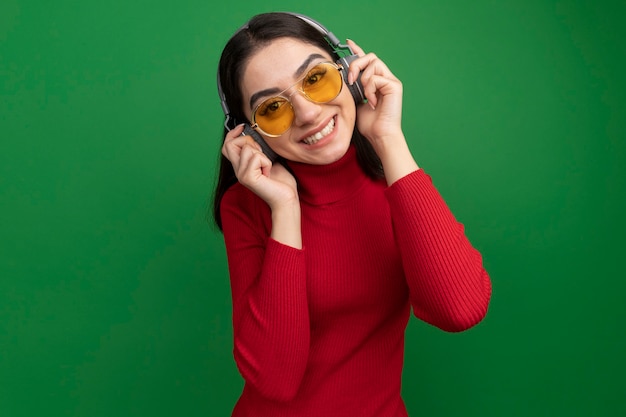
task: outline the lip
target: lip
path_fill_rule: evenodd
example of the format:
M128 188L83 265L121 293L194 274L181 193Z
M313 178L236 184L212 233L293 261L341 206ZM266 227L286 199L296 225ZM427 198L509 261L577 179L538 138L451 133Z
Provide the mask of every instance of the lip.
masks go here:
M322 145L335 135L337 128L337 121L336 114L323 122L319 124L317 128L308 132L303 135L299 141L299 143L309 148L314 148ZM335 121L335 126L332 132L328 135L321 139L316 143L312 145L308 145L303 140L323 130L334 117Z

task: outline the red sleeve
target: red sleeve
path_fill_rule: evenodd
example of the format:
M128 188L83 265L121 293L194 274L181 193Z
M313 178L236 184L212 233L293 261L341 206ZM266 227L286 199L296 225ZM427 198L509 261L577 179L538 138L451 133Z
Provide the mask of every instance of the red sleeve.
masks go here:
M456 220L441 196L433 185L430 177L420 169L398 180L387 189L386 193L390 206L395 235L399 247L410 292L410 298L415 316L446 331L452 332L465 330L480 322L486 314L491 294L491 281L483 266L481 254L474 248L464 234L464 226Z
M224 196L221 206L221 214L230 275L233 305L234 357L240 372L247 383L251 384L264 396L277 400L287 400L295 396L305 371L308 358L310 339L310 329L306 288L304 251L284 245L270 238L271 219L269 210L263 201L239 185L235 185Z

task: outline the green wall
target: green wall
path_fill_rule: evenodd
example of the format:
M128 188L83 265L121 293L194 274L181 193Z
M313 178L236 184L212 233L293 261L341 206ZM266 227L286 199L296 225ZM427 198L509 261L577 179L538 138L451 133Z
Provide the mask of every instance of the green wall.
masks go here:
M153 1L46 1L2 0L0 8L0 416L227 416L242 386L233 359L229 285L221 237L204 218L213 182L222 117L215 86L216 63L222 46L232 32L253 13L272 10L296 10L318 19L342 39L349 37L382 57L403 81L405 92L404 127L417 160L430 174L476 246L481 250L495 287L488 317L477 327L463 334L445 334L413 319L408 327L404 393L411 416L626 416L626 275L620 261L624 258L626 167L626 4L622 1L370 1L265 2Z

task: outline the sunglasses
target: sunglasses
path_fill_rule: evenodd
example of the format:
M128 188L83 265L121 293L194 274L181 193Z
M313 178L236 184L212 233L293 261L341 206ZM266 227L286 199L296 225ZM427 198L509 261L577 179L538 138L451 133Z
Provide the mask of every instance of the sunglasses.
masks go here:
M322 62L311 68L304 77L276 96L265 100L256 107L252 114L252 128L270 137L280 136L291 128L295 117L294 110L290 98L294 93L298 92L311 102L323 104L329 102L337 97L342 90L343 84L342 67L332 62ZM285 95L286 90L299 86L291 94Z

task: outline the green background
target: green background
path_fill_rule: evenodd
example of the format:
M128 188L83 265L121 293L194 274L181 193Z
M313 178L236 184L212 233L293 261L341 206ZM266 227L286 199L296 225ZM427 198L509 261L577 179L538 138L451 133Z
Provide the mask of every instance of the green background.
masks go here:
M375 51L404 82L404 129L418 163L427 170L482 255L495 287L488 317L479 326L463 334L446 334L413 319L409 324L403 390L411 416L626 416L626 289L624 267L626 151L626 3L622 1L345 1L287 2L131 1L51 1L1 0L0 13L0 416L228 416L243 384L233 362L229 283L221 235L206 221L223 119L216 92L215 73L220 50L233 31L254 13L273 10L300 11L320 21L342 39L352 38L368 51Z

